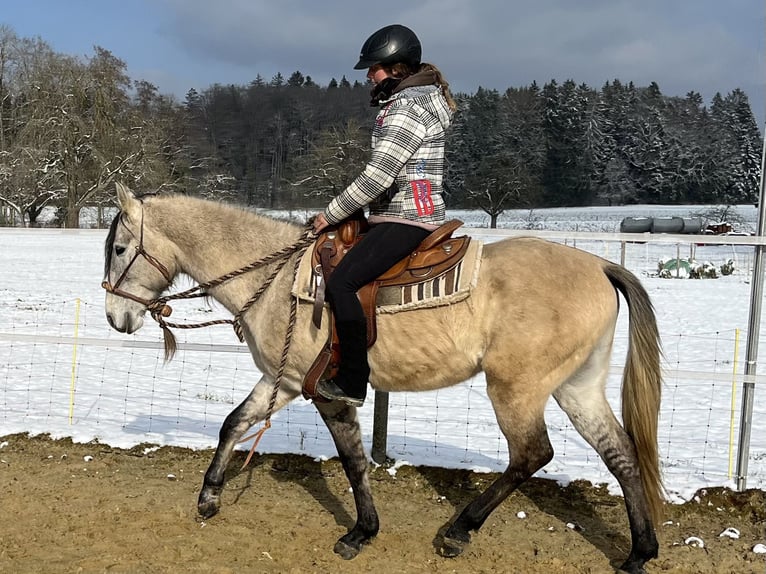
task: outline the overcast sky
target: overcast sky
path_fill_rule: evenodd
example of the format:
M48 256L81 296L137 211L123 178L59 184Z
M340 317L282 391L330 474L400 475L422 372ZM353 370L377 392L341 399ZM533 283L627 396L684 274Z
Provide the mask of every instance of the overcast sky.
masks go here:
M286 77L298 70L323 86L332 78L364 81L364 72L352 70L363 42L374 30L396 22L411 27L421 39L424 59L440 67L455 91L474 92L478 86L497 89L571 79L598 88L613 78L643 86L655 80L665 95L683 95L692 90L702 93L707 104L717 91L724 95L736 87L745 90L762 129L766 102L764 98L766 6L763 0L437 0L368 2L353 0L1 0L0 23L8 25L21 37L39 36L60 52L88 56L98 44L126 62L131 78L151 81L164 93L174 93L181 99L189 88L203 89L214 83L248 84L258 74L268 81L278 71Z

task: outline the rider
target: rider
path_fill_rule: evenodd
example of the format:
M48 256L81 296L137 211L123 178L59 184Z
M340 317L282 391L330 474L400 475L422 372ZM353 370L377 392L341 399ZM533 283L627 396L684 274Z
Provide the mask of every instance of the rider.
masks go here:
M403 25L389 25L373 33L364 43L355 69L368 69L367 78L373 84L371 105L380 107L373 127L371 159L361 174L320 213L314 218L313 229L317 234L329 225L335 225L364 207L368 208L370 229L359 243L341 260L326 284L326 291L335 319L341 359L337 375L332 379L321 380L317 386L318 394L328 399L343 401L352 406L361 406L365 399L370 371L367 359L366 318L356 293L414 250L425 237L445 222L445 205L442 197L445 147L445 133L457 106L441 73L433 64L421 63L421 44L414 32Z

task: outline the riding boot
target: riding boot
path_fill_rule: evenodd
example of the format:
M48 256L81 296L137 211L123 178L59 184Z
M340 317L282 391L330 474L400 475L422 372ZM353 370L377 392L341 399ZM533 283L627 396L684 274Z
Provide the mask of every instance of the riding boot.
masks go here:
M340 363L337 374L333 379L320 381L317 385L317 393L326 398L333 400L341 400L352 406L362 406L366 397L367 388L370 371L367 358L367 329L366 320L353 320L351 321L336 321L336 327L340 351Z

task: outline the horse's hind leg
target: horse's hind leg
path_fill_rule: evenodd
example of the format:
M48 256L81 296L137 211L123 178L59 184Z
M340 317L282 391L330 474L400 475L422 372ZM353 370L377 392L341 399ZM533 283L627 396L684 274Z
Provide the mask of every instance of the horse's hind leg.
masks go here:
M509 456L509 464L505 471L481 494L467 505L443 535L439 552L444 556L453 557L459 555L470 541L470 531L479 529L493 510L498 506L518 487L553 458L553 452L544 422L543 413L547 396L518 396L507 388L501 388L499 383L493 385L488 374L488 393L492 401L500 427L508 442Z
M630 524L632 547L628 559L620 569L635 574L644 572L644 563L658 555L658 545L647 501L639 472L639 465L634 444L617 420L604 394L604 386L608 371L608 355L594 368L594 362L598 362L598 357L593 357L589 366L559 388L554 394L555 399L568 416L576 429L597 452L622 488Z
M233 410L226 418L219 432L219 440L216 451L204 478L203 484L198 499L198 512L204 518L209 518L215 515L220 509L220 497L224 484L224 474L233 454L235 447L247 431L253 426L266 418L268 406L273 390L272 381L263 377L244 401ZM277 411L297 396L297 392L290 389L284 384L279 391L273 412Z
M340 460L353 491L357 515L357 521L353 528L336 542L334 551L345 559L354 558L360 551L363 545L368 542L378 533L379 521L372 497L368 472L368 462L363 447L356 409L337 401L329 403L314 403L327 426L334 440Z

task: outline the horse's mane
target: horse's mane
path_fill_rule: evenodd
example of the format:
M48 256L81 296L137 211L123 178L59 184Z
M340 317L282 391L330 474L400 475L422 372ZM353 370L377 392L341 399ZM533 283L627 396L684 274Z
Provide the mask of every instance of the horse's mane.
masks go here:
M122 213L119 211L110 224L109 231L105 243L105 252L104 277L107 277L111 264L113 249L117 226Z
M300 224L266 215L260 214L245 206L206 199L179 193L165 193L161 194L147 193L135 196L148 207L154 204L173 203L184 209L188 208L195 212L204 211L204 217L198 223L212 229L225 229L227 233L245 236L258 234L261 238L266 235L277 238L284 238L285 242L293 241L302 228ZM105 243L105 259L104 276L110 269L114 243L118 223L123 214L120 210L111 223Z
M172 202L177 203L180 207L193 209L194 211L203 210L206 217L205 221L215 224L220 223L235 232L246 232L254 225L262 232L265 225L268 232L284 233L286 229L290 229L289 233L302 228L300 224L266 215L257 213L248 207L237 204L211 200L189 195L174 193L165 193L161 195L152 195L146 200L147 204Z

